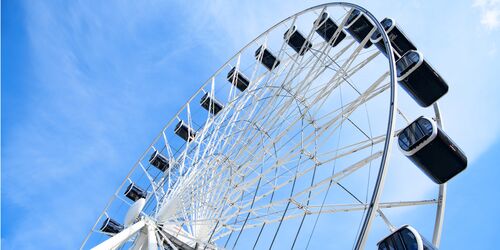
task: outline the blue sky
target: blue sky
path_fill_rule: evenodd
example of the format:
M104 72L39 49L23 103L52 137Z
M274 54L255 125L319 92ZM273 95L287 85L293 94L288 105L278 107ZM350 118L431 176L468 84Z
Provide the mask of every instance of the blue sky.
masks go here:
M2 115L1 149L2 249L77 249L109 198L130 168L165 123L204 81L222 64L240 48L274 23L304 8L323 2L317 1L278 1L198 1L194 4L186 1L2 1L2 93L1 97ZM451 91L441 104L445 118L447 130L469 155L469 169L451 182L443 236L442 249L466 249L473 239L476 249L495 249L494 240L498 231L500 205L498 201L500 152L499 78L500 0L467 0L450 3L415 0L385 0L381 1L354 1L364 6L379 18L390 16L398 21L451 85Z

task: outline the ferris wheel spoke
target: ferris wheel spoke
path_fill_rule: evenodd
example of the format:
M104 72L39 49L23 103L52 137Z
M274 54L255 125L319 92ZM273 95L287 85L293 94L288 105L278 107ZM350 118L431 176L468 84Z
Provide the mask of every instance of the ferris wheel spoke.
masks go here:
M165 241L170 248L174 250L178 250L178 249L166 235L160 230L158 230L159 238L160 238L160 242L161 242Z
M283 216L279 216L278 218L261 220L261 221L254 223L249 223L244 227L247 229L262 227L264 225L269 225L293 219L299 218L303 216L303 213L296 213L291 215ZM237 227L229 225L220 228L219 233L215 238L214 236L214 241L216 241L221 238L225 237L233 232L239 231L242 230L242 226L237 226ZM280 215L283 214L280 210Z
M382 142L385 140L385 136L380 136L378 137L372 141L373 140L367 140L363 142L365 144L358 144L358 143L353 145L357 145L359 146L354 148L352 147L345 147L341 149L335 151L331 151L323 154L328 155L335 154L335 156L334 156L320 160L315 156L311 154L307 154L310 158L310 160L313 160L315 164L325 164L336 160L341 158L345 156L351 155L353 153L372 146ZM291 169L289 170L284 172L280 175L268 181L268 183L272 182L272 181L277 179L277 177L281 177L288 172L292 170ZM282 164L287 164L292 163L297 160L289 160L291 161L286 161L279 163ZM344 149L348 149L350 150L344 152L340 152L340 150L346 150Z
M359 97L357 102L352 104L350 108L351 114L352 112L353 111L354 111L357 106L359 106L360 102L359 104ZM278 136L277 135L277 139L279 139L286 134L284 133L287 131L286 129L283 133ZM293 125L299 120L295 120L292 125ZM376 82L375 85L379 83L380 82ZM273 145L276 141L276 140L273 143ZM364 98L364 96L361 97ZM366 92L369 93L371 92ZM337 118L338 120L338 117Z
M158 203L159 203L161 198L164 194L162 186L156 183L153 177L151 177L149 173L140 161L139 164L139 165L142 170L144 174L147 178L151 185L153 190L153 194L157 202Z
M292 66L285 77L284 82L289 82L288 79L291 75L292 80L297 76L300 71L297 70L303 70L305 66L300 66L296 69L294 71L294 67L297 65L302 65L301 62L304 61L304 57L299 55L299 53L295 53L292 57L288 54L287 54L289 58L291 58L296 63L298 58L299 59L298 63L292 65ZM278 59L281 55L285 54L284 49L286 45L286 39L283 39L283 42L279 53L278 54ZM310 39L314 33L315 28L317 24L313 24L313 26L306 38L306 41L310 40ZM293 27L295 23L297 17L296 15L293 19L292 23L289 28ZM306 61L305 65L306 65L311 62L313 58L311 57ZM321 44L322 49L323 48L327 48L329 47L325 44ZM306 45L304 44L303 44L301 50ZM324 8L321 12L323 13L325 9ZM291 72L295 72L295 76L293 73Z
M329 214L351 212L366 210L369 204L339 204L313 205L305 206L301 204L297 204L297 207L290 209L292 210L296 210L289 215L282 218L281 217L272 219L263 219L263 216L257 216L248 219L249 223L243 227L239 227L236 225L228 225L224 227L220 227L218 231L219 233L214 239L222 238L235 231L239 231L245 228L255 228L267 224L279 223L283 221L294 219L307 215L318 214ZM396 202L384 202L380 203L380 209L395 208L399 207L416 206L437 204L437 200L433 199L431 200L408 201ZM272 212L270 215L281 215L285 210Z
M311 74L312 71L308 73L308 75L304 78L306 79L300 82L304 85L307 85L309 81L307 81L309 74ZM284 83L285 81L285 84L282 86L286 86L286 81L287 82L290 83L291 81L291 80L287 81L289 75L291 71L290 70L286 77ZM292 81L300 72L301 71L297 71L297 72L293 78L292 76ZM324 46L328 51L330 48L330 46L326 46L326 44ZM339 52L339 55L345 52L345 50L343 50ZM318 62L318 60L317 60L315 64L319 63ZM323 71L327 68L323 68L322 71ZM310 63L312 60L309 60ZM284 106L288 106L286 105L281 105ZM310 58L312 59L312 57ZM298 90L297 92L299 92ZM345 20L344 21L345 23ZM299 89L300 91L300 88Z
M383 81L384 81L388 74L384 74L378 79L370 86L367 89L363 94L359 96L348 106L343 109L342 117L347 117L354 112L354 111L368 100L374 97L374 93L378 94L381 92L376 92L377 88L381 83ZM337 118L338 120L338 116L336 116L336 119L333 119L325 124L323 125L327 128L330 127L334 123ZM320 105L324 105L325 102L324 102Z
M294 201L293 203L296 207L289 209L299 212L292 212L292 216L288 217L288 219L301 215L321 214L331 214L335 213L346 212L361 211L366 209L370 204L335 204L313 205L306 205L298 203ZM380 209L396 208L403 207L414 206L429 205L438 204L436 199L431 200L406 201L394 202L384 202L380 203ZM264 215L260 215L253 213L257 215L248 219L248 220L253 222L257 220L267 224L274 222L267 219L261 219L270 215L278 215L282 214L284 210L280 210L271 213L267 213ZM235 225L237 225L238 221L235 221ZM279 222L275 220L275 222Z
M223 145L221 146L222 150L220 151L223 151L226 146L227 148L228 144L225 142L231 141L231 138L223 137L225 136L220 136L219 144L218 142L219 145L221 141L222 143L222 139L226 139L223 141L225 141ZM233 119L231 123L229 124L233 124L227 127L230 127L232 129L233 129L235 124L236 119ZM250 114L253 113L256 107L254 107L251 112ZM233 137L234 135L234 133L230 133ZM213 147L214 149L218 147ZM227 130L223 132L227 132ZM228 134L228 133L224 133L224 134ZM232 131L231 129L230 131Z
M365 210L370 204L326 204L322 205L324 213L348 212L352 211ZM395 208L413 206L430 205L438 203L436 199L432 199L428 200L407 201L389 202L383 202L379 203L379 208L382 209ZM322 207L318 205L311 205L306 208L313 213L320 213L316 210Z
M352 114L353 111L362 104L362 101L366 100L367 96L371 93L370 89L373 89L380 83L381 79L378 80L378 81L374 83L366 93L362 96L358 97L354 102L345 109L343 110L344 112L336 116L328 122L326 123L322 126L320 126L320 131L317 135L317 136L321 136L323 132L327 130L329 128L336 122L340 119L341 123ZM308 147L308 144L305 144L304 147ZM279 136L276 137L279 138Z
M330 177L324 179L318 182L310 187L305 189L290 196L290 198L283 199L251 209L246 210L242 213L254 212L260 209L270 208L288 203L291 199L295 200L307 193L332 182L337 183L337 182L353 173L367 164L371 161L381 156L383 152L378 152L352 165L337 173ZM272 190L265 193L255 198L255 202L259 201L267 196L272 192L284 187L292 180L288 179L282 183L277 186L272 187ZM312 170L310 167L308 170L299 173L293 178L298 178L306 174L306 171L308 172ZM222 216L229 216L223 224L227 223L227 221L234 217L237 214L227 215L226 213ZM249 202L238 206L240 210L244 208L249 207Z
M350 66L355 60L359 54L362 48L364 48L359 45L358 46L344 63L340 68L340 69L336 71L334 75L330 80L329 83L338 79L343 79L348 71L349 70L347 70ZM306 85L308 86L304 89L298 89L298 92L308 93L308 88L312 87L310 86L312 85ZM314 78L320 75L327 67L321 67L322 71L319 72L321 73L314 74L315 77L312 78ZM334 89L338 86L333 85L333 89ZM318 96L314 102L316 102L319 97L320 96ZM326 93L331 93L327 89ZM354 72L351 73L355 73L355 70ZM332 89L332 87L329 88Z
M183 241L179 240L179 238L184 240L189 241L189 243L199 244L199 246L203 247L207 247L210 249L217 249L219 248L215 245L211 243L202 241L194 237L190 234L180 229L175 231L170 228L164 227L158 229L158 231L162 236L165 240L167 238L176 244L180 245L181 249L192 249L193 247Z
M338 108L331 111L323 115L316 118L316 121L321 121L329 118L330 116L335 115L340 111L342 111L354 103L358 101L359 100L354 100L343 104L343 105ZM375 89L370 93L369 92L364 102L365 103L389 89L389 87L390 87L388 83L386 83Z
M332 112L330 113L335 113L339 111L341 108L340 108L336 110L335 110ZM377 93L375 93L375 94L371 96L368 98L366 99L369 99L376 95L377 94L379 93ZM325 116L319 119L320 120L326 117L326 114ZM377 91L380 93L381 92L383 92L384 89L382 89L382 91Z
M225 172L221 171L219 173L212 178L213 183L219 183L218 181L222 179L224 177L223 173ZM188 186L195 185L198 180L197 179L193 179L193 181L189 182L190 181L185 181L184 185ZM200 187L192 191L197 191L197 189L199 189L207 187L208 183L211 183L207 180L208 181L201 185L198 186ZM188 194L187 190L180 190L178 193L184 194ZM202 178L204 176L203 172L199 177L200 178ZM227 187L224 185L220 185L221 188ZM212 190L216 190L218 189L214 189Z
M352 75L354 74L360 70L377 57L380 53L381 52L377 50L366 58L353 67L349 69L344 73L347 75ZM336 63L335 61L332 62Z
M305 90L311 87L309 83L314 81L317 77L328 68L323 66L318 68L318 65L322 60L321 56L314 56L313 54L304 66L298 68L294 71L289 71L289 76L291 72L291 78L288 81L288 74L283 83L282 86L294 91L296 93L306 92ZM297 85L292 87L293 80L294 80L302 73L303 69L307 68L310 63L313 63L310 68L311 68L309 72L305 75L303 79L298 82ZM327 54L331 47L324 43L318 51L323 54ZM342 55L347 50L340 50L334 57L336 58ZM278 106L287 106L287 104L282 105L279 102ZM349 44L346 48L350 46Z
M337 71L335 75L330 82L333 83L330 89L326 90L321 94L317 96L313 102L309 105L313 105L317 103L320 103L316 113L313 113L313 116L316 116L319 111L324 104L326 103L326 99L321 99L330 95L334 89L335 89L343 82L343 78L339 77L340 71ZM370 95L375 89L376 91L377 86L388 77L388 73L385 73L380 77L372 84L367 88L365 92L356 99L357 103L362 104L368 100L365 98ZM357 108L359 105L355 106L357 105L352 104L353 107Z
M272 170L272 169L271 168L271 170Z
M220 188L225 187L227 191L228 189L229 188L225 185L219 185L222 187ZM223 201L225 202L228 200L226 199ZM217 192L213 192L216 193L221 193L219 192L215 191ZM217 190L216 188L215 190Z
M315 66L325 58L327 58L332 47L328 45L330 41L324 45L324 49L319 51L321 55L317 58L317 59L314 66L312 68L307 74L302 82L303 83L307 83L312 82L313 79L315 79L328 68L326 67L317 67L318 69L316 71L314 70ZM337 37L347 21L349 15L347 13L343 18L342 22L341 23L335 32L335 33L331 40L337 39ZM344 48L344 49L339 51L333 58L337 58L344 54L354 43L350 43L349 45ZM310 84L303 84L302 87L297 88L297 93L303 92L307 92L307 89L311 87Z

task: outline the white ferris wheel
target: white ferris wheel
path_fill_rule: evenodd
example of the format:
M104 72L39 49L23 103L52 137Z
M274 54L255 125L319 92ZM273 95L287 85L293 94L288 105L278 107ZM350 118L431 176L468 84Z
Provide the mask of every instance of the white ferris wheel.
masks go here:
M446 200L446 182L465 168L467 163L465 155L443 131L442 119L437 102L448 90L448 86L392 18L387 18L379 22L370 12L355 4L335 2L316 6L293 15L271 27L240 50L211 76L166 125L138 160L110 200L82 244L81 249L313 249L319 248L334 249L433 249L439 246ZM417 166L435 183L436 195L425 199L405 192L405 199L381 199L387 174L393 163L392 155L406 155L398 164ZM387 212L407 207L435 209L433 215L422 222L433 228L432 243L428 242L414 227L400 223L395 226ZM387 237L377 240L377 245L367 245L372 226L377 223L387 228ZM403 94L427 112L425 116L398 105L397 99ZM401 87L408 93L397 91ZM401 150L391 150L393 146Z

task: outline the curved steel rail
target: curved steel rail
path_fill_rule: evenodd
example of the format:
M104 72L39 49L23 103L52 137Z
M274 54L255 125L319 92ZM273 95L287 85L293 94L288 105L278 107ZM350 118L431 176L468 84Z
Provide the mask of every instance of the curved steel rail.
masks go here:
M351 4L353 8L356 8L370 18L380 32L389 58L390 78L390 97L389 118L387 128L385 145L380 167L370 203L368 206L368 210L358 237L355 247L355 249L364 249L373 220L376 214L375 212L379 210L379 202L383 189L388 166L388 157L392 148L392 142L395 131L395 115L397 108L397 100L396 71L394 53L388 36L383 27L373 14L360 6Z

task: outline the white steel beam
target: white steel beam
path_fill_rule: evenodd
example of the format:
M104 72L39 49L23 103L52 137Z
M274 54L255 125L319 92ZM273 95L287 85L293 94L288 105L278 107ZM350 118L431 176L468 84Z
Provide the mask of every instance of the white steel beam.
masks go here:
M124 230L105 241L91 249L94 250L107 250L114 249L118 247L124 243L131 237L145 226L146 224L144 220L141 220L136 223L124 229Z

